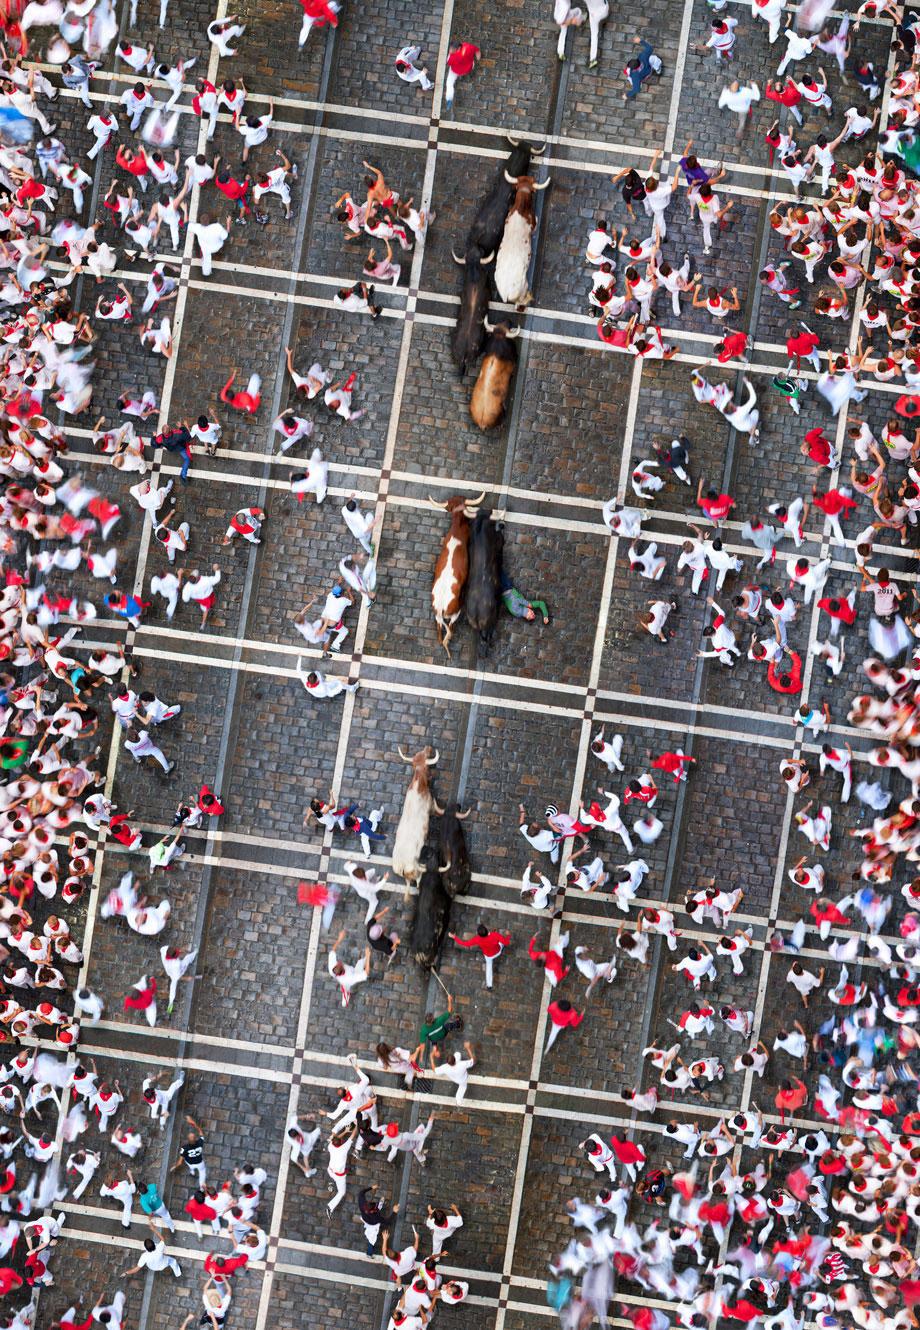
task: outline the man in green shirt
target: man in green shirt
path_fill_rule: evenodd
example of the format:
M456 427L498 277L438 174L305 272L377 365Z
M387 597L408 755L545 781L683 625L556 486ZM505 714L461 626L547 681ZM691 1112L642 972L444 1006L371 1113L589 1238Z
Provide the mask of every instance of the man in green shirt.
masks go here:
M462 1018L453 1015L453 997L448 994L447 1012L437 1016L428 1011L419 1032L419 1041L418 1046L412 1056L412 1060L422 1065L425 1050L441 1043L449 1033L462 1028Z
M787 375L775 375L772 380L772 386L785 398L796 415L800 414L800 399L807 387L807 382L802 379L797 379Z
M541 600L529 600L518 590L514 587L509 576L503 570L502 575L501 589L502 599L505 607L512 616L532 621L536 618L537 612L541 614L544 625L549 624L549 615L548 608L545 602Z

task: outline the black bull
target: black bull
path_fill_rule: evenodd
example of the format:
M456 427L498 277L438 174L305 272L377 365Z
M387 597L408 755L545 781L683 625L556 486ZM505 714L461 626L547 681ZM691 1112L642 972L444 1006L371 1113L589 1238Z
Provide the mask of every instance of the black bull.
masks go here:
M459 310L452 339L452 356L462 375L476 360L481 350L484 338L483 320L487 312L490 295L490 277L484 269L484 262L496 252L503 236L506 218L515 196L515 186L507 182L505 173L515 178L528 174L531 161L531 145L523 142L514 146L507 160L499 170L490 189L481 202L467 236L463 259L464 271Z
M494 261L494 251L483 253L477 246L469 246L463 259L464 269L459 309L451 343L452 357L461 375L475 362L481 351L485 337L484 321L488 311L490 296L490 279L485 263Z
M478 248L483 255L497 249L503 236L506 218L514 198L516 185L507 183L505 172L515 180L522 175L529 175L532 146L524 141L515 145L506 162L499 168L492 186L481 202L467 236L466 249Z
M448 895L453 899L467 892L471 883L471 867L461 819L468 815L459 813L459 804L453 803L446 810L439 823L439 846L440 870L443 884Z
M503 538L502 525L492 520L491 510L480 508L473 524L468 545L469 567L465 596L465 612L468 623L479 634L479 649L482 654L489 650L498 618L501 601Z
M451 908L451 898L444 886L441 874L438 870L438 855L434 847L428 846L424 853L424 871L419 885L412 927L411 949L416 963L424 969L431 970L436 963L448 928Z

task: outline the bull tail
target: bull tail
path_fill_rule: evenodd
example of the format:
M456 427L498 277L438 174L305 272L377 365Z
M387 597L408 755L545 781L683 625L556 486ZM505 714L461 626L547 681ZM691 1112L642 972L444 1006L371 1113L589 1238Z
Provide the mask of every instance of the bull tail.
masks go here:
M478 636L478 652L479 656L488 656L491 651L495 629L494 625L486 629L480 630Z

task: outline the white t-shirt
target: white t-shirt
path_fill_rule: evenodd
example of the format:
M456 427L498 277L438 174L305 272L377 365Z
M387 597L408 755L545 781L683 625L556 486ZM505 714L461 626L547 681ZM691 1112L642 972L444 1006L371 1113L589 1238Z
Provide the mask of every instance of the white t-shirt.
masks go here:
M154 1272L163 1270L168 1267L169 1260L164 1241L159 1241L152 1251L145 1248L139 1255L137 1264Z
M228 233L225 227L220 222L214 222L207 225L200 223L193 223L194 234L203 253L215 253L219 251L227 239Z
M760 91L756 81L751 85L740 86L737 90L733 90L729 87L725 87L720 94L718 104L720 108L725 108L740 113L746 113L754 101L760 101Z

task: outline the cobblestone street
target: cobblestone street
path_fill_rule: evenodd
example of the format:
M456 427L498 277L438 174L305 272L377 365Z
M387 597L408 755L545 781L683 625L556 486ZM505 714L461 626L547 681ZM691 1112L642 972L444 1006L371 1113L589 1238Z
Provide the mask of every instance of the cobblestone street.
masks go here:
M597 1190L579 1145L593 1131L631 1136L657 1167L679 1167L680 1151L663 1132L669 1117L711 1125L727 1112L760 1106L768 1123L789 1059L772 1058L762 1081L732 1067L744 1041L720 1024L716 1038L684 1040L682 1058L722 1056L725 1079L636 1115L621 1091L659 1083L642 1049L669 1046L691 990L669 967L698 938L715 948L718 930L685 914L685 896L710 879L745 893L731 926L753 930L743 975L723 959L707 1000L754 1010L753 1042L767 1043L800 1012L786 975L794 957L768 945L806 913L812 898L786 875L805 849L793 819L808 797L834 804L834 839L824 867L842 895L860 860L849 833L872 823L861 803L838 804L839 775L829 770L801 797L781 787L779 759L821 752L747 652L747 625L735 623L742 654L732 671L698 657L710 609L676 566L700 477L736 499L724 544L746 564L726 582L724 606L751 580L783 589L790 542L760 575L741 527L769 504L810 495L818 472L799 449L805 428L835 423L810 382L799 418L771 388L796 317L757 282L758 271L785 256L768 214L794 195L762 142L777 107L761 100L740 144L733 113L715 109L722 81L762 79L778 58L745 0L729 0L742 34L730 75L696 52L713 18L706 0L650 0L641 19L611 4L596 69L588 69L588 27L571 29L562 63L549 0L344 0L337 28L316 30L298 50L299 6L274 0L240 0L238 55L220 60L205 36L214 0L172 0L163 30L154 0L141 0L131 41L154 44L157 60L198 59L179 100L181 159L204 147L204 123L192 113L193 77L243 80L256 114L274 100L275 126L246 169L270 170L277 148L298 167L290 220L268 194L269 225L234 226L208 277L184 229L179 252L157 251L179 269L169 361L141 349L135 326L99 321L92 415L117 424L119 395L155 390L162 424L216 411L224 436L214 457L196 448L187 486L172 454L157 452L153 472L192 529L188 568L221 568L215 607L202 630L196 605L181 602L172 621L149 585L168 565L121 477L92 446L89 416L65 417L71 463L125 513L118 530L119 585L155 602L136 629L100 610L77 645L129 649L144 687L183 711L157 734L174 771L135 763L99 705L107 793L144 833L167 833L177 804L208 782L227 812L187 834L187 854L148 890L173 905L166 943L199 950L194 979L154 1030L121 1004L129 983L154 966L154 944L98 910L123 873L146 863L100 833L93 889L68 915L84 934L81 979L107 1006L79 1049L126 1093L122 1119L147 1137L134 1178L156 1181L179 1225L168 1246L184 1270L128 1280L127 1328L177 1330L200 1303L203 1261L219 1245L180 1219L192 1187L185 1169L171 1174L188 1114L204 1126L209 1180L220 1183L245 1162L268 1171L259 1220L269 1234L269 1256L236 1278L229 1330L385 1330L396 1302L386 1266L366 1253L354 1198L373 1181L400 1209L390 1245L404 1248L432 1204L463 1209L445 1268L471 1285L464 1308L438 1314L464 1330L522 1330L557 1315L546 1303L547 1265L572 1236L565 1201ZM478 1059L461 1105L435 1080L410 1093L375 1064L377 1042L414 1048L426 1011L444 1009L442 989L408 955L413 902L395 880L380 895L405 945L389 969L379 959L345 1008L326 960L340 927L349 961L364 947L363 905L344 884L356 841L304 821L312 796L384 810L372 864L386 872L410 771L400 754L436 747L435 797L464 807L474 886L455 906L450 928L468 937L481 921L513 937L486 992L480 957L446 943L439 971ZM611 176L662 151L661 178L674 172L689 138L704 165L724 164L732 221L708 255L681 191L668 214L667 254L721 290L736 289L762 421L756 443L692 399L690 372L708 362L723 330L687 297L678 323L660 293L656 315L679 354L667 362L638 359L598 341L584 243L599 217L636 235ZM532 934L607 958L624 919L608 892L565 891L560 916L536 915L519 894L531 850L518 831L518 803L539 820L549 804L568 814L643 771L666 749L695 757L686 785L659 773L661 838L638 849L650 867L633 908L668 905L682 937L677 957L654 937L647 969L621 954L618 976L586 999L575 969L560 989L587 1017L545 1053L550 984L527 955ZM529 307L492 306L520 326L519 361L503 425L482 433L468 415L475 369L459 377L449 350L461 279L452 257L508 151L508 135L543 144ZM516 587L549 603L549 625L503 616L487 657L461 617L448 660L437 641L429 593L447 516L428 501L483 493L505 530L505 565ZM409 1155L353 1154L346 1201L329 1218L325 1149L316 1147L313 1178L291 1168L283 1137L290 1117L324 1122L354 1053L373 1080L381 1120L411 1127L436 1114L424 1168ZM361 198L364 159L432 218L374 320L333 306L335 290L358 280L369 237L347 245L333 206L346 189ZM85 1308L117 1286L148 1233L138 1217L127 1235L97 1189L61 1205L68 1219L36 1325L49 1328L81 1292ZM305 602L330 590L348 544L339 510L351 494L377 516L378 599L351 613L343 649L322 664L293 625ZM668 559L659 584L639 578L600 514L605 500L636 501L630 471L679 433L691 440L692 488L672 478L645 514L643 533ZM832 742L850 741L860 777L872 739L846 723L850 700L865 687L857 637L837 678L809 654L801 705L829 703ZM288 346L299 373L318 360L337 382L356 372L353 423L304 401L284 368ZM838 546L813 511L800 552L831 561L827 596L857 587L853 541ZM149 1131L140 1082L158 1067L187 1075L165 1132ZM627 103L622 72L637 34L653 40L664 71ZM297 504L289 484L316 444L330 464L327 501ZM262 408L252 417L223 407L217 395L232 370L261 376ZM83 158L91 142L81 101L62 91L56 131ZM115 103L134 80L112 51L92 82L93 108ZM255 504L266 511L261 545L219 544L232 513ZM475 71L444 104L447 51L467 39L483 50ZM271 422L288 405L316 422L314 435L281 456ZM113 245L118 234L101 202L116 174L111 150L95 159L90 210ZM360 682L345 698L309 700L297 675L302 666ZM888 68L891 22L885 15L860 25L859 55ZM859 301L848 324L804 313L825 346L857 348ZM408 42L421 46L432 91L398 81L392 58ZM636 627L651 598L680 603L666 645ZM878 433L902 388L873 380L860 413ZM599 728L625 738L616 786L589 749ZM343 887L332 925L297 897L303 882ZM910 584L915 554L881 536L872 557ZM238 168L241 139L224 113L208 150ZM791 633L804 658L819 637L818 609L802 605ZM139 258L115 271L141 304L150 265ZM667 1309L668 1302L624 1280L616 1292L625 1304ZM82 1142L103 1151L99 1181L125 1163L94 1129ZM628 858L615 834L592 836L609 870ZM854 100L830 56L823 61L836 108ZM77 308L91 313L100 290L86 273L75 287ZM893 945L908 904L897 891L883 934ZM812 930L797 958L817 969L827 957ZM874 520L870 500L859 493L847 536ZM68 581L68 594L101 599L84 569ZM705 371L741 391L741 366L734 362ZM819 993L809 1015L812 1029L834 1011ZM861 145L845 143L837 160L858 163ZM750 1168L754 1153L739 1140L734 1158ZM861 951L856 976L879 963Z

